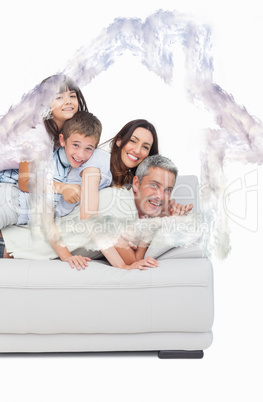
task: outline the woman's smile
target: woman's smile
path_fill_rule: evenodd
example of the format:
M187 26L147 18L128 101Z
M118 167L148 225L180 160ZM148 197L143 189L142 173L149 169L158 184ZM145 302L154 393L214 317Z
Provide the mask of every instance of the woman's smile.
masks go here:
M149 155L151 147L153 143L153 136L151 132L147 129L141 127L137 127L134 131L128 142L123 146L121 153L121 157L122 161L127 168L133 168L138 166L140 162L146 158Z
M136 162L139 158L129 153L127 153L128 158L132 161Z

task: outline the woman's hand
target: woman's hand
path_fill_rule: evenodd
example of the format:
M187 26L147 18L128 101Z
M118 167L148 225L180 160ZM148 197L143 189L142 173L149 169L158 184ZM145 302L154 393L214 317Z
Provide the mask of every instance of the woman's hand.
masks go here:
M149 268L154 268L159 266L158 261L153 258L149 257L146 258L138 261L137 261L130 265L127 265L123 268L129 270L135 269L146 270Z
M71 268L75 268L80 271L81 269L85 269L88 265L88 261L91 261L91 259L87 257L84 257L80 255L72 255L66 258L61 261L67 261L71 267Z

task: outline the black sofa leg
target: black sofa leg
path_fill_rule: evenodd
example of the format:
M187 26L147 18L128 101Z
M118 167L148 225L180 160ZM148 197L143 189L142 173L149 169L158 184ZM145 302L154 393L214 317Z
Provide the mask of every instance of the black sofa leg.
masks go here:
M203 350L193 350L195 351L189 350L191 351L185 350L163 350L158 352L158 357L161 359L199 359L203 358L204 354Z

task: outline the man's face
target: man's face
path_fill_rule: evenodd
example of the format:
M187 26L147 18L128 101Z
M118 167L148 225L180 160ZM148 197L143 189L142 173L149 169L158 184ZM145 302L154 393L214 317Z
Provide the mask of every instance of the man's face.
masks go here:
M140 217L144 216L155 217L159 216L165 207L167 207L175 182L175 177L173 173L158 167L156 168L150 167L147 175L143 177L141 184L136 176L134 177L133 182L133 188L135 199L135 203Z

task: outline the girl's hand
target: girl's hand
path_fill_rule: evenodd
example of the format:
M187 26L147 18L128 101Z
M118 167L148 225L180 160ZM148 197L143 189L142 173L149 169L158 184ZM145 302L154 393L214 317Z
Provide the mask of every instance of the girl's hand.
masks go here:
M159 266L158 261L153 258L149 257L146 258L138 261L130 265L126 265L124 269L130 270L135 269L146 270L149 268L154 268Z
M71 268L75 268L80 271L81 269L85 269L88 265L88 261L91 261L91 259L87 257L84 257L80 255L76 255L72 256L72 255L63 260L66 261L67 261L71 267Z

